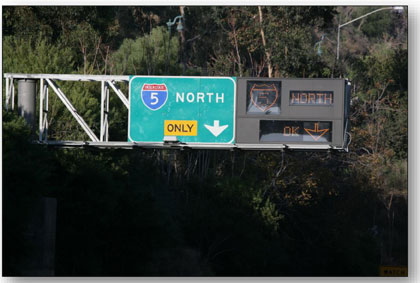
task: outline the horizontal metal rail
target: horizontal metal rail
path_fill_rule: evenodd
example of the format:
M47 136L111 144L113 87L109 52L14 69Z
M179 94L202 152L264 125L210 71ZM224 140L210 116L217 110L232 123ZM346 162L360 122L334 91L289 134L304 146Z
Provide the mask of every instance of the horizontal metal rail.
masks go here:
M202 149L231 150L239 149L237 150L259 150L257 151L266 150L266 151L273 150L289 150L304 151L308 150L307 145L297 144L293 145L273 144L256 145L254 144L195 144L173 143L156 143L134 142L102 142L80 141L48 141L44 142L34 142L36 143L50 146L65 147L85 147L108 148L135 149L133 148L154 149L179 149L177 150L193 149L197 150ZM322 151L334 150L345 151L344 148L330 146L328 145L311 145L311 151L315 150Z
M73 81L108 81L121 82L123 81L128 82L130 77L128 76L103 75L91 75L69 74L32 74L10 73L5 73L3 78L24 79L50 79L54 80Z

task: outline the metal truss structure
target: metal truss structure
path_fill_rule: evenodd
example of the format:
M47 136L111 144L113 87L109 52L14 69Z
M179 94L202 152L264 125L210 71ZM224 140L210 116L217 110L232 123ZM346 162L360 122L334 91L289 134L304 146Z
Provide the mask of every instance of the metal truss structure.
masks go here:
M237 149L252 150L283 150L287 149L300 150L309 150L305 145L298 144L294 145L274 144L188 144L177 142L145 143L139 142L117 141L109 141L109 105L110 89L117 95L128 111L130 107L128 96L123 93L116 83L121 82L129 83L130 76L96 75L50 74L29 74L5 73L4 77L6 81L5 104L7 111L10 105L13 111L15 107L15 80L27 79L39 81L39 139L35 143L53 146L66 147L86 147L109 148L126 148L130 149L134 148L177 149L208 149L231 150ZM82 117L57 84L61 81L101 82L100 117L100 132L98 137ZM50 87L89 137L90 141L54 141L48 140L49 89ZM342 148L338 148L328 145L311 145L310 151L319 150L342 150Z
M11 98L12 110L14 110L15 96L14 80L25 79L30 79L39 80L40 87L39 88L40 93L39 106L39 142L50 144L48 140L48 110L49 88L51 88L92 141L93 142L105 143L109 141L109 136L108 125L110 88L114 91L128 110L129 108L129 103L127 98L118 87L115 82L129 82L129 76L113 76L91 75L67 75L45 74L20 74L6 73L4 76L6 80L6 109L9 109L10 100ZM101 113L100 130L99 139L95 134L63 92L56 81L70 81L93 82L101 82ZM74 143L64 141L57 144L66 144L70 145ZM57 145L56 141L52 143Z

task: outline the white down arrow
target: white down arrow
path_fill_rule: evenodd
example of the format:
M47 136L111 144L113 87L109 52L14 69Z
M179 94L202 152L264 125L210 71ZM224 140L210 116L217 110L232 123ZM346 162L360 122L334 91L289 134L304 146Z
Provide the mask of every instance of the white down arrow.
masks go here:
M222 133L229 125L227 125L219 126L219 120L214 120L214 125L212 126L204 124L205 127L216 137Z

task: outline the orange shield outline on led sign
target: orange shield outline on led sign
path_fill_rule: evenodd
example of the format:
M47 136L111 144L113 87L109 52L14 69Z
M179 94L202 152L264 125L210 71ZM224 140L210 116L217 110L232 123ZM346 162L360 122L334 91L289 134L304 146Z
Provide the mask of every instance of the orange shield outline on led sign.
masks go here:
M274 84L269 85L267 84L257 84L255 83L251 89L250 92L250 98L252 103L259 109L263 112L265 112L269 109L275 104L278 99L278 91ZM265 91L270 92L274 91L275 93L275 97L273 101L271 103L266 97L266 103L261 103L260 99L259 99L262 94L263 93L259 93L255 102L254 98L253 91Z

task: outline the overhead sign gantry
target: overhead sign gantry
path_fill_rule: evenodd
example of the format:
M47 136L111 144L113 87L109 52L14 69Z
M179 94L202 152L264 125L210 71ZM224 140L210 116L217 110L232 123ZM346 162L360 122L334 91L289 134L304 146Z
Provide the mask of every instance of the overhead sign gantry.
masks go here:
M40 142L54 145L69 146L168 148L270 150L332 150L347 151L349 142L350 82L345 79L295 79L273 78L198 77L132 76L55 75L50 74L5 74L6 82L6 107L12 99L12 109L14 104L14 80L40 81L40 117L39 121ZM99 138L83 119L56 83L63 80L82 81L101 81L101 118ZM48 125L45 124L48 113L48 91L49 87L57 95L91 139L91 141L49 141L47 135ZM127 108L129 113L128 124L127 141L109 141L108 125L110 88ZM128 97L117 87L116 82L130 84Z

